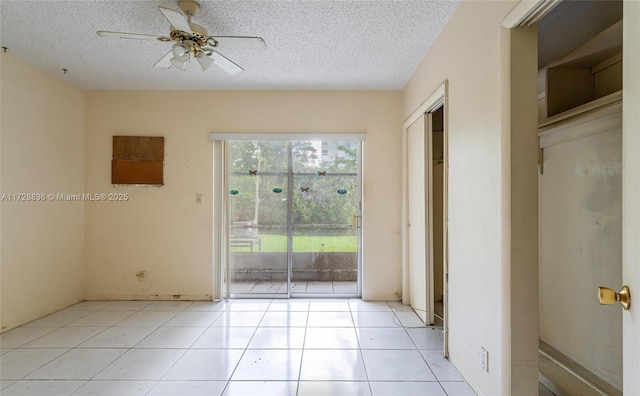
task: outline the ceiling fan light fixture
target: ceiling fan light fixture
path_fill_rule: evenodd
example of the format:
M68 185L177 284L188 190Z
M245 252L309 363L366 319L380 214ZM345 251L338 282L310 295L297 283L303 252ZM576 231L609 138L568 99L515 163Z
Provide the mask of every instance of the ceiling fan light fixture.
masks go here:
M171 64L178 69L182 71L186 71L186 61L182 61L174 57L170 59Z
M203 52L201 50L195 57L196 59L200 65L203 71L206 71L213 62L213 59L212 59Z
M174 56L174 58L184 63L185 62L190 59L189 58L190 52L190 48L186 45L181 43L177 43L173 45L172 49L172 53Z

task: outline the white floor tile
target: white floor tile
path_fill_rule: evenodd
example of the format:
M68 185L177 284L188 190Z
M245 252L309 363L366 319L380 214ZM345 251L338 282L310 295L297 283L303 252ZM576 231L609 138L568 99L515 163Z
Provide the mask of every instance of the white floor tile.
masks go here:
M129 327L111 327L78 346L81 348L131 348L157 329L157 327L139 327L131 326Z
M100 310L114 310L133 311L137 311L142 309L148 306L154 302L151 301L115 301Z
M220 316L211 326L242 326L257 327L264 316L264 312L232 312L224 311Z
M413 312L413 310L410 305L405 305L400 302L388 302L389 307L394 311L407 312Z
M211 327L206 330L190 348L235 348L245 349L248 345L257 328L253 327L232 327L221 326L217 327Z
M57 312L0 335L0 375L2 394L20 394L129 395L221 395L281 396L288 395L404 395L473 395L472 391L451 363L442 357L443 337L441 329L426 328L411 308L396 302L364 302L357 298L334 298L328 299L238 299L217 301L87 301ZM300 288L331 286L334 291L351 282L298 282ZM277 282L250 284L252 290L282 285Z
M0 361L0 380L20 379L42 366L48 363L57 357L67 352L69 349L16 349L3 355Z
M114 361L124 353L127 349L74 349L55 359L37 370L26 376L27 379L38 380L45 379L68 380L89 380Z
M36 326L40 327L47 326L65 326L83 317L87 316L93 312L91 311L82 311L62 310L64 311L59 311L39 319L33 321L25 325L25 327L29 327Z
M443 356L443 350L420 350L420 352L436 377L438 381L464 381L462 377L450 361Z
M98 326L112 326L120 322L130 316L135 312L133 311L97 311L69 324L69 326L89 326L93 327Z
M104 308L112 303L111 301L85 301L78 303L66 308L65 310L76 310L93 311L98 310Z
M333 284L333 292L337 294L355 294L359 291L358 290L357 282L341 281L334 281Z
M391 308L387 302L371 302L363 301L360 299L350 299L348 300L350 307L351 311L366 311L391 312Z
M369 380L374 381L436 381L436 379L418 351L416 350L363 350L362 352Z
M98 374L94 379L105 380L159 380L174 364L186 351L179 349L131 349Z
M438 382L371 382L371 387L373 396L447 396L443 389Z
M86 381L72 381L50 380L48 381L20 381L13 384L13 385L2 391L2 396L64 396L69 395L84 384Z
M310 304L308 300L300 300L296 299L294 300L284 299L280 300L274 299L268 309L268 311L286 311L307 312L309 309L309 304Z
M206 329L206 327L160 327L136 345L135 348L189 348L203 333Z
M133 326L154 327L161 326L175 316L179 312L173 311L150 311L142 310L144 311L139 311L133 314L117 324L115 326Z
M182 311L188 307L193 303L190 301L156 301L144 307L143 310L158 311Z
M272 311L268 311L264 316L260 324L261 327L304 327L307 325L307 321L308 313L306 312L288 311L284 312Z
M260 380L293 381L298 380L302 351L301 349L271 349L267 350L249 349L245 352L231 378L233 380Z
M243 353L243 350L233 349L193 349L186 352L180 359L163 378L163 380L199 380L203 381L212 380L228 380L236 367Z
M220 301L198 301L194 302L183 310L186 311L201 311L218 312L226 310L227 307L231 305L231 302L228 300L222 300Z
M409 335L415 344L418 349L428 349L443 350L443 338L442 329L439 329L423 327L424 328L412 328L406 329Z
M264 396L295 396L298 384L297 381L230 381L228 384L223 396L253 396L257 395Z
M307 284L307 282L292 282L291 285L291 293L302 293L306 292Z
M397 318L396 318L394 313L389 311L390 312L358 311L352 311L352 316L356 327L385 327L398 328L403 327Z
M306 293L332 293L334 292L332 283L331 282L321 283L315 283L309 282L306 288Z
M305 328L285 327L259 327L253 336L248 347L255 349L263 349L267 348L276 349L302 349L304 345L305 335Z
M298 396L333 396L338 395L361 396L372 396L368 382L326 381L301 381L299 387Z
M6 388L16 382L16 380L0 380L0 390L2 390Z
M13 329L0 335L0 346L4 349L11 349L16 348L31 341L54 331L60 327L21 327Z
M221 395L227 383L226 381L159 381L147 395L150 396L204 396Z
M109 327L62 327L31 342L24 345L25 348L69 348L74 347L88 340L107 329Z
M76 391L72 396L142 396L147 394L151 388L155 385L156 381L115 381L93 380L88 382Z
M350 312L309 312L307 326L310 327L353 327L354 325Z
M305 339L304 348L307 349L358 349L358 339L354 328L308 328Z
M179 313L164 324L163 326L175 326L179 327L184 326L190 326L207 327L211 325L221 314L221 312L210 312L194 311L184 312L184 311Z
M261 294L269 294L286 293L286 282L261 282L251 289L251 293Z
M358 328L356 330L361 349L415 349L414 344L403 328Z
M338 299L334 300L330 299L318 299L310 301L309 312L322 312L320 311L329 312L339 312L341 311L346 312L350 311L350 307L348 301L345 299Z
M470 387L464 382L440 382L445 391L448 396L474 396L476 395Z
M325 380L342 381L366 381L367 377L360 351L356 350L304 350L301 369L300 381L321 381Z
M425 325L421 320L414 312L396 311L395 313L397 318L402 325L406 327L424 327Z
M236 301L227 308L227 311L232 312L244 311L251 312L260 312L262 313L266 311L271 303L257 302L247 302L240 300L241 301Z

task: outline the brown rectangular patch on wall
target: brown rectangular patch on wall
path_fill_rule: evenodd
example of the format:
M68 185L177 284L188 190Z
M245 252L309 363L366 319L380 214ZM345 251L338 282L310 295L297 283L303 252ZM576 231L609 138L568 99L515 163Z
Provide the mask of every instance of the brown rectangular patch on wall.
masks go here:
M113 136L112 182L112 184L131 184L154 185L163 185L164 151L164 137L120 136Z

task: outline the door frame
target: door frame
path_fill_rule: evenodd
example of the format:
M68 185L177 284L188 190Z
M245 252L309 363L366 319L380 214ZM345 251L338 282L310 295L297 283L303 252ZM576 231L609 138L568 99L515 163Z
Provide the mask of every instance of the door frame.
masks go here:
M358 238L357 273L357 297L362 296L363 283L363 245L364 227L363 214L364 188L363 184L364 178L364 150L366 138L366 133L238 133L212 132L209 136L213 144L213 165L212 202L213 208L212 231L212 265L213 269L212 292L212 300L218 300L230 298L230 275L227 264L229 260L228 241L229 220L227 215L229 186L227 174L228 146L227 141L284 141L288 142L299 141L359 141L359 163L358 176L359 198L359 211L357 217ZM239 298L332 298L355 297L351 294L303 294L291 293L290 286L290 276L292 263L290 251L287 265L288 271L288 280L287 293L268 295L258 294L246 295ZM288 236L288 245L292 242ZM289 177L289 184L293 180Z
M449 357L448 340L449 317L448 294L449 290L448 279L449 270L448 237L448 194L449 160L448 142L449 130L448 126L449 94L448 80L444 80L428 99L421 104L403 123L403 168L402 189L403 193L402 208L402 268L403 272L402 281L402 304L410 304L409 265L409 246L408 231L409 227L408 198L408 130L421 116L433 113L441 107L443 108L443 187L443 260L443 352L445 357ZM433 188L427 188L428 193L425 204L429 206L427 210L431 211L433 199ZM433 260L431 260L427 269L427 273L433 273ZM430 126L424 133L433 134ZM427 182L431 187L432 176ZM433 286L427 293L433 294ZM428 221L432 223L431 214ZM431 169L431 165L426 168Z
M640 113L636 110L640 105L640 94L637 88L640 84L640 78L634 71L640 69L640 52L626 50L623 54L623 163L623 256L622 261L623 283L629 287L632 295L640 290L640 246L636 243L640 236L640 186L637 182L637 170L640 166ZM505 345L506 364L509 369L508 388L512 394L537 394L538 372L537 360L538 346L537 333L533 340L529 331L520 332L516 330L537 325L537 310L513 310L518 302L538 300L538 290L527 287L519 290L518 286L524 284L523 270L537 274L537 259L534 266L529 262L524 269L519 260L527 261L525 254L511 254L508 270L512 290L517 290L518 294L505 296L506 306L510 306L508 322L510 338ZM557 4L559 0L521 0L511 13L503 19L502 25L510 36L508 46L507 69L512 79L506 91L508 95L506 111L511 114L511 125L507 126L507 138L512 139L523 132L514 127L513 116L515 112L537 118L537 104L530 105L525 101L515 101L522 93L522 84L513 84L513 79L525 66L518 62L517 55L523 51L537 51L537 40L529 40L525 44L517 33L524 27L533 25ZM623 312L623 393L628 394L640 394L640 377L628 374L640 372L640 340L637 336L640 332L640 313L637 302L627 311ZM625 1L623 5L623 49L637 46L640 33L640 2ZM513 175L514 171L522 170L535 171L538 163L514 164L514 160L521 154L531 149L537 150L537 141L533 147L514 148L513 141L509 153L510 162L505 163L506 172ZM510 217L509 222L511 246L526 239L531 230L521 227L519 235L514 233L515 222ZM526 216L525 208L514 208L512 196L507 209L513 215ZM536 179L525 181L525 186L532 188L538 184ZM532 353L535 357L536 364L525 363ZM515 350L520 352L517 356Z

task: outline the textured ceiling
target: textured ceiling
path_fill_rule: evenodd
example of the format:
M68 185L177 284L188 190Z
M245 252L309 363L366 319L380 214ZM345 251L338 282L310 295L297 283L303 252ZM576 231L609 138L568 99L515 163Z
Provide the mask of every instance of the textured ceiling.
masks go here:
M169 25L158 9L159 5L178 10L177 1L131 0L127 1L83 0L64 1L0 0L1 31L0 42L11 53L84 89L258 89L395 90L402 89L457 6L457 1L391 0L322 1L246 0L222 1L200 0L201 10L192 20L208 29L210 35L262 36L267 44L267 50L226 49L218 51L243 67L245 72L237 76L232 76L213 66L204 73L194 60L187 67L187 71L153 68L154 63L170 49L171 44L154 41L127 40L97 37L96 31L101 30L168 35ZM61 69L69 69L65 76Z

